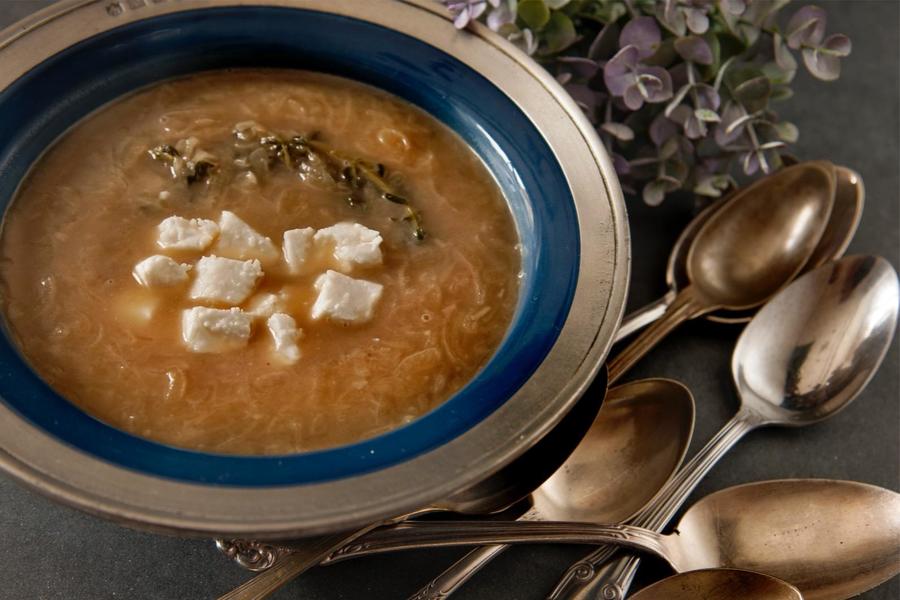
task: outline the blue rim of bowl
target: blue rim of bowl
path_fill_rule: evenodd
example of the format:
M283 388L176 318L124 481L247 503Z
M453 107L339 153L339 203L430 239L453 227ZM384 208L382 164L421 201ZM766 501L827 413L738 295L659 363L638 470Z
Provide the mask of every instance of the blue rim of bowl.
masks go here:
M210 69L259 66L309 69L343 76L376 86L418 105L453 129L477 152L498 181L511 207L523 247L523 276L516 316L500 348L474 379L448 401L408 425L355 444L301 454L253 457L204 453L170 447L128 434L93 418L57 394L30 369L6 336L0 339L0 396L9 407L62 441L102 459L139 472L183 481L244 486L265 486L328 481L388 467L428 451L464 433L498 408L529 378L555 342L568 313L579 273L579 222L566 180L554 155L532 123L499 88L457 59L419 40L371 23L324 12L258 6L218 8L176 13L132 23L89 38L41 63L0 94L0 200L7 206L24 174L40 153L81 117L125 94L159 81Z

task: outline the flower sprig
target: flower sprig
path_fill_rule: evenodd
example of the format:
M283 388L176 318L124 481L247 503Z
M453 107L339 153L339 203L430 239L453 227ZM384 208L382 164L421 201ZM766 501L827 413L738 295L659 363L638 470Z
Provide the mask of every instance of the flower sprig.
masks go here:
M785 21L780 14L790 0L441 0L450 10L459 29L479 19L545 65L566 88L594 124L611 155L624 189L652 205L660 204L667 193L687 189L701 196L717 197L734 184L733 175L739 168L746 176L779 168L786 146L798 140L798 127L779 120L771 104L792 97L790 85L798 69L798 52L806 69L815 77L826 82L839 78L840 60L851 52L851 41L843 34L826 35L827 14L818 6L803 6Z

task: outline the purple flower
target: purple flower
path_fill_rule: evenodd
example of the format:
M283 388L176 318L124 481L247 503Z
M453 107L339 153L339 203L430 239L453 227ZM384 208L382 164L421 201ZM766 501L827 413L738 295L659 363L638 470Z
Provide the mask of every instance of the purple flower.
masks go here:
M604 69L604 81L612 96L621 97L628 109L634 111L639 110L645 102L652 103L664 102L672 97L672 82L669 73L662 67L639 64L640 51L636 46L630 45L623 48L613 57L608 61Z
M445 3L451 14L454 18L454 24L457 28L462 29L466 27L470 21L476 20L484 13L489 2L492 7L498 7L500 0L446 0Z

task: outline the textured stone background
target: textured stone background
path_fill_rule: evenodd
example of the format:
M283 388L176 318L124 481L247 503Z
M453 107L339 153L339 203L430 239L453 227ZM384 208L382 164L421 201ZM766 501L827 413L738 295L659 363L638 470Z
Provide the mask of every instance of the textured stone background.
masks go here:
M0 476L0 598L5 600L126 598L131 600L215 598L243 581L248 575L218 554L210 542L170 538L131 531L52 503ZM796 95L783 109L783 116L799 125L801 138L794 151L803 159L823 158L857 169L863 176L867 190L865 213L851 252L881 254L898 266L898 240L900 101L898 82L900 50L900 2L885 0L861 2L820 2L829 12L829 31L848 33L854 42L853 54L844 61L842 79L832 84L817 82L802 73L795 84ZM880 371L855 404L835 419L805 430L762 430L751 434L716 467L688 504L711 492L738 483L786 477L816 477L858 480L897 490L900 486L900 418L897 340ZM666 376L684 381L695 393L698 409L694 451L732 415L737 405L730 378L729 360L739 328L694 321L672 335L631 373L631 377ZM378 600L403 598L461 554L461 550L419 552L376 558L317 569L282 590L275 598ZM584 548L536 546L513 549L483 571L456 596L461 600L540 600L566 566L585 553ZM673 203L652 210L633 202L629 206L632 222L634 262L629 306L633 309L661 295L666 257L683 224L690 220L690 206ZM48 4L48 0L0 0L0 28ZM897 579L863 596L868 600L900 600L900 583ZM643 578L667 573L657 562L643 571Z

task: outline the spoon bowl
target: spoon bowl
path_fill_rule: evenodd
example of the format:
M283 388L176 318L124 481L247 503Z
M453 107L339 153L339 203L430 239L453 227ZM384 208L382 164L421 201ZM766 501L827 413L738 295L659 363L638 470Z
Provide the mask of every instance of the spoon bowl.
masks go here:
M694 424L694 400L689 390L678 382L666 379L647 379L612 388L592 427L563 465L532 494L533 503L532 516L539 519L596 522L621 522L627 520L651 500L679 467L690 443Z
M705 569L680 574L667 578L652 585L631 596L633 600L804 600L797 588L779 579L755 572L735 569Z
M852 256L824 266L801 277L762 308L740 336L732 360L732 372L743 406L772 424L796 426L817 422L844 408L864 388L881 363L896 329L900 291L895 270L885 259L869 256Z
M837 600L852 597L872 588L895 575L900 567L900 495L878 487L854 482L810 479L773 481L736 486L707 496L690 508L678 523L676 568L680 571L717 566L745 568L769 574L789 582L800 590L806 600Z
M737 193L700 228L688 253L686 264L688 277L692 285L715 306L733 309L751 308L764 302L799 273L815 250L827 225L833 203L835 181L833 170L828 163L812 162L789 167Z

